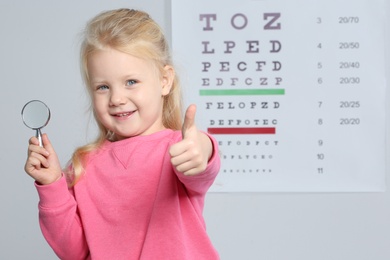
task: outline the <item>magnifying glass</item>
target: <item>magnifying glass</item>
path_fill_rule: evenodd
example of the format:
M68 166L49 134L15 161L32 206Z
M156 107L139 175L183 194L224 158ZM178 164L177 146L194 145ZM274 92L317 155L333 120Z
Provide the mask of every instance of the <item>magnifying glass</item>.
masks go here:
M43 102L39 100L31 100L25 104L21 112L22 118L23 121L25 125L31 129L36 130L36 137L37 137L39 141L39 145L42 147L43 146L42 142L42 138L41 129L47 125L50 119L51 114L49 109L47 105Z

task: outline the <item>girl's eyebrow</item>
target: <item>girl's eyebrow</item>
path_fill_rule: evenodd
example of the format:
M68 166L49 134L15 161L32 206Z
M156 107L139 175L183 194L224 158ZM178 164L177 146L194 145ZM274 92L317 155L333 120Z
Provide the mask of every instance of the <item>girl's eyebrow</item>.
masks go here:
M124 78L127 78L140 77L140 73L132 73L125 75Z
M90 84L96 85L97 84L107 84L105 80L95 80L91 79L90 82Z

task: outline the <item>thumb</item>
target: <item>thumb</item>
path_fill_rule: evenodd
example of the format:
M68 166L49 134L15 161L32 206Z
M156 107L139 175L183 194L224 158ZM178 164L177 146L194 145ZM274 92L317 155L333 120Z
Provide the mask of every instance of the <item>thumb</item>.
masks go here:
M195 119L196 109L196 105L192 104L187 108L185 115L184 122L182 128L182 134L183 140L185 137L187 132L190 128L195 127Z
M43 133L42 138L43 147L51 154L55 153L54 149L47 135L48 134L44 134Z

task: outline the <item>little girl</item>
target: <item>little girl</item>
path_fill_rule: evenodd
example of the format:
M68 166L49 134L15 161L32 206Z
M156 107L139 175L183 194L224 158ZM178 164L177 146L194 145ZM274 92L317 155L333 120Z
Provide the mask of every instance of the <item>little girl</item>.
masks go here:
M181 120L181 104L180 91L166 41L160 27L144 12L125 9L102 12L88 23L81 51L81 63L83 75L92 103L93 112L101 133L96 141L76 150L68 167L62 171L56 154L46 134L42 138L44 148L40 147L36 137L30 139L25 170L34 179L39 196L39 217L41 229L44 236L60 259L197 259L219 259L218 255L206 232L204 219L202 215L206 193L219 171L220 163L216 141L209 135L198 131L194 122L196 108L193 104L187 109L183 124Z

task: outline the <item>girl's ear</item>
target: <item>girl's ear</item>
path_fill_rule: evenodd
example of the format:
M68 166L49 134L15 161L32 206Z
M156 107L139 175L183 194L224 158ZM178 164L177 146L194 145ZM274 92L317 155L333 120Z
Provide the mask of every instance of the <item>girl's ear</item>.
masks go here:
M165 96L169 94L172 87L175 75L175 72L172 66L168 65L167 64L164 68L162 78L162 96Z

